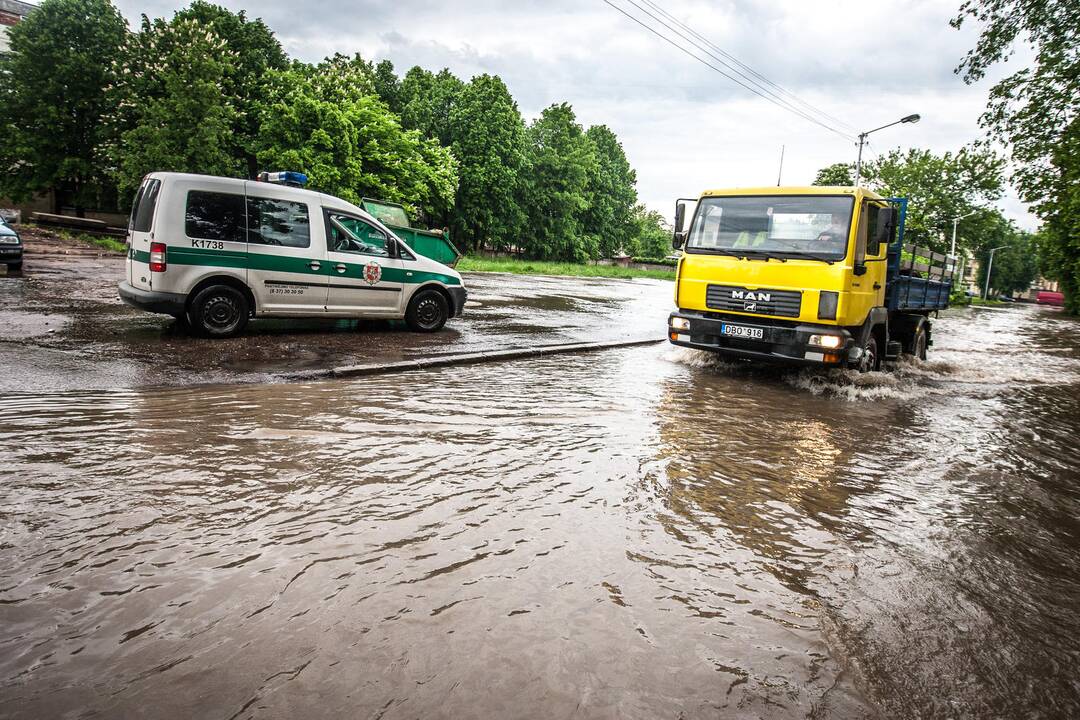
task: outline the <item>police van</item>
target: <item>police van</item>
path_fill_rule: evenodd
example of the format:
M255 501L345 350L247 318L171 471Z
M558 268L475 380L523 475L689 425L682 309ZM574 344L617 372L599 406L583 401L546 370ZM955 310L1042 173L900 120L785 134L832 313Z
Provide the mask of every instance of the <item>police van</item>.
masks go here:
M467 295L460 273L416 252L365 210L338 198L301 188L307 178L299 173L263 173L258 181L163 172L147 175L136 194L129 225L126 279L119 284L119 297L133 307L174 316L200 335L221 339L239 334L251 317L402 318L413 331L434 332L463 311Z

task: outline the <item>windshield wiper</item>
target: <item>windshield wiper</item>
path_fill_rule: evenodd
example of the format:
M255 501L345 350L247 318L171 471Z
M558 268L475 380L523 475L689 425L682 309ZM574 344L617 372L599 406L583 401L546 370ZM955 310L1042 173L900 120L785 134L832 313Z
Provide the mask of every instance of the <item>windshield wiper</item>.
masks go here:
M835 257L831 256L805 253L798 253L791 256L792 257L796 257L801 259L805 259L821 261L831 265L839 261Z
M747 257L759 257L763 258L767 261L773 259L777 260L781 262L786 262L788 258L765 251L750 250L746 252Z

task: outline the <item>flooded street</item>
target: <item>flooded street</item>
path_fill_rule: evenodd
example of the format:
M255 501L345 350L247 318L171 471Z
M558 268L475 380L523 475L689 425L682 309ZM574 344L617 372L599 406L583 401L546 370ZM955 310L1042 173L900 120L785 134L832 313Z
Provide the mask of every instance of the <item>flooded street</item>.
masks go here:
M930 362L881 373L751 370L667 345L341 381L160 388L135 382L119 389L7 389L0 407L0 717L766 718L1068 718L1080 715L1080 346L1077 322L1037 307L998 310L955 310L937 322ZM623 318L619 333L641 319L619 305Z

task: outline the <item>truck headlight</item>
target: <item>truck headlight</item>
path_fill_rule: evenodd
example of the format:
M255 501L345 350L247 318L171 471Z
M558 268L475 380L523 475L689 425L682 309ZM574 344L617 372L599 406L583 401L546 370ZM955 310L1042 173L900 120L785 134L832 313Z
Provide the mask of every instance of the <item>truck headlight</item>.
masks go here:
M840 348L843 344L844 340L841 336L835 335L824 335L814 334L809 337L808 342L810 346L832 349Z
M690 325L689 319L680 317L671 317L670 324L673 329L685 330L689 329Z
M817 317L821 319L835 320L837 316L839 293L831 291L821 291L819 294L819 303Z

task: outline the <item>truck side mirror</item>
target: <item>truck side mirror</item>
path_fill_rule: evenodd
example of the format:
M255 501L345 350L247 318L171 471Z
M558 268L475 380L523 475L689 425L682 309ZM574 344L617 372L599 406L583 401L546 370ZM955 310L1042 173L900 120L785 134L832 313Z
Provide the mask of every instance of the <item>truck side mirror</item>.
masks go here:
M687 208L688 203L694 201L679 199L676 204L672 244L674 249L678 250L684 245L688 234L684 226L686 222Z
M872 254L876 255L880 254L882 245L891 245L894 237L898 219L898 209L893 206L889 206L880 210L877 216L877 222L874 232L872 245L874 249Z

